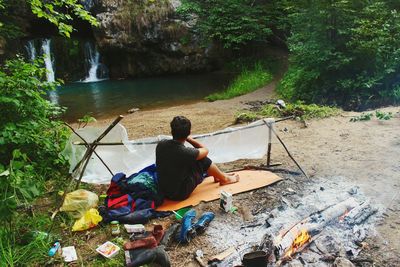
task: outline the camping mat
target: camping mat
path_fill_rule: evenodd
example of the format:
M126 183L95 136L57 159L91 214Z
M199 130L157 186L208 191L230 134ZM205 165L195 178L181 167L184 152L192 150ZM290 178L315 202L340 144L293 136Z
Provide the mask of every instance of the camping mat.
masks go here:
M181 201L174 201L165 199L162 205L156 209L159 211L166 211L177 210L184 207L190 206L194 206L198 204L202 201L206 201L206 202L218 199L220 198L220 191L223 190L232 194L232 195L267 186L283 179L271 172L262 170L244 170L235 172L235 173L239 174L240 180L238 183L230 184L222 186L219 186L219 183L214 183L213 177L207 177L193 192L188 199Z

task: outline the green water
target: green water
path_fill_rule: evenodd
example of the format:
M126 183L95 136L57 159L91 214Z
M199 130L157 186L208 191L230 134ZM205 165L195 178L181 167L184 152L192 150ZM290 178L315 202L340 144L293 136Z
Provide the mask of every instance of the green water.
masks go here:
M185 75L167 76L152 78L141 78L129 80L111 81L112 80L90 83L71 83L60 87L55 91L50 93L49 97L51 101L68 108L63 118L68 121L75 121L87 114L97 118L103 118L126 113L130 108L151 109L162 107L166 107L201 100L211 93L224 90L233 76L232 74L214 73L194 75Z

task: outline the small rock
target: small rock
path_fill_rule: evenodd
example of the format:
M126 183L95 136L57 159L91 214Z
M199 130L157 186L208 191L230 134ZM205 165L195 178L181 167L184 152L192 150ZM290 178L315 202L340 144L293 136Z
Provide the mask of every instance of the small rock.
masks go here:
M138 108L132 108L127 111L127 112L131 114L132 113L138 112L140 109Z
M296 260L291 260L293 261L289 262L288 267L303 267L303 265L299 260L295 259Z
M325 189L325 188L321 186L320 189L322 191L326 190Z
M359 188L360 187L356 186L352 188L347 192L351 195L354 195L358 193Z
M337 257L339 258L336 258L333 264L333 267L355 267L355 266L352 262L347 259L342 257Z
M318 261L320 257L320 255L316 253L309 251L305 252L307 253L303 253L302 252L301 257L306 263L314 263L318 262Z

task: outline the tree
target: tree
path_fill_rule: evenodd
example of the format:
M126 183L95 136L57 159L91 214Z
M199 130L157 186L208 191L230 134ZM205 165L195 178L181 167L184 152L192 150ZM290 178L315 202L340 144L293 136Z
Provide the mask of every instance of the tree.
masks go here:
M290 26L290 36L287 41L290 51L290 67L278 89L283 96L290 99L300 99L308 101L343 105L349 108L361 108L367 105L388 103L394 100L400 100L399 80L396 74L400 69L400 63L398 59L400 46L400 28L399 5L392 1L353 1L341 0L319 1L299 0L301 1L282 1L288 13L287 20Z
M29 6L33 14L40 18L43 18L55 25L58 29L60 34L66 37L70 37L70 35L74 29L71 23L75 17L88 22L93 26L98 26L99 24L97 20L79 3L79 0L58 0L54 1L38 0L0 0L0 10L2 10L1 15L7 15L11 9L14 9L23 5ZM7 36L18 33L18 29L14 23L4 23L4 21L0 21L0 33L5 31ZM4 24L9 27L4 27Z
M225 48L236 48L251 41L258 40L264 41L272 32L268 26L269 20L264 5L255 4L255 1L243 0L184 0L178 11L181 14L187 19L193 19L194 15L197 22L196 27L205 41L210 40L216 40L221 42Z

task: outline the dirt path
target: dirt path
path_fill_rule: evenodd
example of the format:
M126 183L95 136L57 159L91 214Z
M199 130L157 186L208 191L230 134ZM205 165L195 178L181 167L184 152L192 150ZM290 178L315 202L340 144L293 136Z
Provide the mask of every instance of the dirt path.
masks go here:
M389 266L398 266L399 262L397 258L400 253L400 189L400 121L399 106L380 109L386 112L391 112L395 115L391 120L385 121L374 120L363 122L348 122L351 116L360 114L345 112L338 116L326 119L308 121L309 125L305 128L302 123L293 121L280 122L277 126L278 132L294 156L312 177L327 177L342 176L359 185L361 190L374 202L381 204L387 208L385 219L378 228L378 235L372 240L375 250L369 251L379 263ZM266 87L247 95L228 100L209 103L205 102L162 109L143 111L126 116L123 121L131 139L169 133L169 122L175 115L183 115L191 119L193 127L192 132L196 134L209 132L221 129L233 124L235 113L244 108L246 101L263 100L272 98L275 81ZM273 148L273 161L280 161L286 169L297 170L279 144L275 144ZM257 161L241 161L223 165L225 169L249 163L263 163L265 159ZM107 125L112 119L99 121L97 125Z

